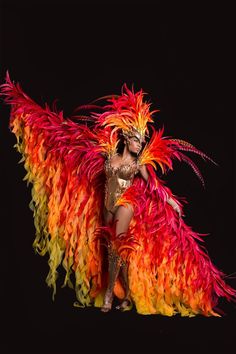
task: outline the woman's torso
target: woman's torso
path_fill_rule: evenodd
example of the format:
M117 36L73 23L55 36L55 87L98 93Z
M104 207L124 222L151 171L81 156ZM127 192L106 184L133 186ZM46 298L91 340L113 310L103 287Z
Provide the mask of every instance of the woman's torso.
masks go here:
M115 205L118 200L125 191L128 188L132 185L134 177L138 172L138 163L137 158L127 164L117 164L117 166L112 166L114 165L110 162L114 162L112 158L108 158L105 162L104 168L106 176L105 193L105 206L108 211L115 212Z

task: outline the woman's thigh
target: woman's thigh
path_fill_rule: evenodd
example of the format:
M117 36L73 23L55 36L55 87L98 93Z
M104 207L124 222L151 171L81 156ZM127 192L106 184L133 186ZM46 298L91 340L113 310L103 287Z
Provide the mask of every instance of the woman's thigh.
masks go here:
M131 220L133 216L133 208L131 204L126 204L126 206L119 206L116 212L114 218L115 223L116 221L116 235L118 235L122 233L126 233L128 230Z
M109 211L105 208L104 207L103 213L103 217L105 226L106 226L110 225L113 221L114 217L114 213L110 211Z

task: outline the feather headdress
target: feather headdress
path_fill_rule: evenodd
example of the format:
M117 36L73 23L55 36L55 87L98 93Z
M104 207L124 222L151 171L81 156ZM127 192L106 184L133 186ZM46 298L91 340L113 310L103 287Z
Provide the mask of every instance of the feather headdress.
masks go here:
M191 152L195 153L203 158L208 160L217 165L211 158L191 144L183 140L179 139L168 138L163 136L164 130L162 129L156 130L154 126L147 123L154 123L153 118L153 113L160 111L158 110L150 111L150 103L144 101L144 93L142 89L135 93L133 89L131 90L124 84L121 91L121 95L113 95L101 97L94 101L90 105L82 106L80 108L91 109L98 108L103 109L103 113L90 113L90 120L95 121L95 128L98 138L98 143L101 148L109 157L116 153L119 140L119 132L126 138L136 136L141 143L146 142L145 137L151 138L147 143L139 156L139 165L150 164L156 169L159 165L163 174L173 168L173 160L177 159L190 165L193 170L201 181L204 187L204 180L202 175L196 164L187 156L181 151ZM94 102L105 99L108 103L101 107L94 105Z
M145 136L149 136L147 122L153 122L152 115L159 110L150 111L150 104L143 100L144 94L145 94L142 89L134 94L133 87L131 91L128 89L126 84L123 84L121 95L117 96L108 96L107 101L110 103L103 107L105 111L102 114L94 113L93 116L97 121L99 126L104 129L111 127L111 137L119 131L122 131L123 136L128 137L136 136L141 142L145 142Z

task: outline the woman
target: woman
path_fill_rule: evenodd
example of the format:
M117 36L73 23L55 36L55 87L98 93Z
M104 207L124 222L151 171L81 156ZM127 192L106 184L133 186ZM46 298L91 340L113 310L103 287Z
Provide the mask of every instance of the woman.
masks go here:
M115 206L116 202L125 190L131 185L136 174L139 173L146 182L148 181L148 172L146 166L144 165L139 166L138 157L142 147L142 143L141 136L136 132L134 130L132 134L124 136L124 145L123 154L116 153L111 159L106 161L105 170L107 178L106 183L106 187L104 213L104 217L105 225L109 225L115 222L116 226L115 230L116 236L127 233L134 212L131 204L126 204L126 206ZM110 250L109 259L109 281L104 300L104 304L101 310L105 312L109 311L112 307L113 289L121 267L121 275L125 291L125 296L121 304L115 308L124 310L130 303L127 266L115 250ZM178 213L181 217L181 211L177 203L170 197L168 201Z
M200 314L207 316L219 316L216 306L219 298L223 297L230 301L236 299L236 291L224 282L225 275L216 268L200 243L200 235L193 231L182 219L182 206L180 202L157 175L156 170L163 175L172 168L174 159L188 163L204 185L203 177L196 165L185 153L194 153L213 162L208 156L186 141L163 137L163 130L157 130L151 125L155 111L150 112L150 104L144 101L142 90L135 93L124 85L121 94L105 97L107 103L102 106L94 104L79 107L93 112L86 114L64 118L62 112L51 111L47 104L44 108L37 104L23 92L19 85L12 83L7 73L6 82L0 86L0 91L6 103L11 105L10 127L17 139L16 147L21 154L27 174L25 178L32 186L32 201L30 206L33 211L36 234L33 246L40 255L49 254L49 273L46 280L48 286L53 287L53 298L56 292L57 269L61 264L65 270L65 279L64 284L74 288L77 300L76 306L93 306L100 307L104 313L111 309L114 295L121 299L121 304L117 307L123 310L130 309L134 303L138 314L160 314L170 316L179 313L183 316L193 316ZM124 148L120 153L119 146L123 138ZM150 140L145 143L147 136Z

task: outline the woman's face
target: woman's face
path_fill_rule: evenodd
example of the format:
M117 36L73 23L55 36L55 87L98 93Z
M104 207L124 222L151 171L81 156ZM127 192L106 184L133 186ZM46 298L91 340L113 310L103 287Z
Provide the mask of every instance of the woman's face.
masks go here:
M139 139L135 136L133 136L126 140L126 144L128 149L131 153L139 154L140 150L141 152L142 145Z

